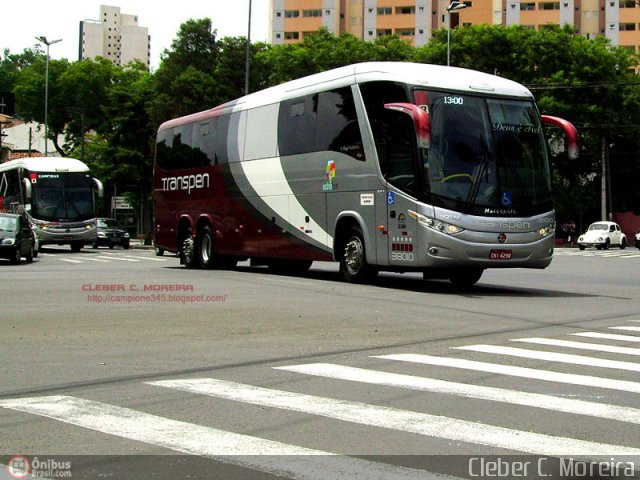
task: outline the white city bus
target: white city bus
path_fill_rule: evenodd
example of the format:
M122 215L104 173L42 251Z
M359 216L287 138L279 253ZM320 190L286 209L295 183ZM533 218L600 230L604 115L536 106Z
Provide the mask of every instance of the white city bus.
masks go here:
M158 251L178 252L187 267L215 268L233 266L241 258L282 270L306 270L314 260L335 260L346 281L363 282L379 271L423 271L425 278L447 278L460 285L473 285L487 268L545 268L551 263L554 246L554 215L548 147L542 124L558 126L565 135L569 156L577 156L577 132L570 123L556 117L540 116L530 91L519 83L475 71L422 64L384 62L353 65L310 76L258 92L210 110L165 122L158 130L154 174L155 244Z
M100 181L92 177L89 168L83 162L71 158L49 157L39 157L14 160L0 164L0 211L19 212L23 211L27 213L36 233L40 246L50 244L69 244L73 251L79 251L85 244L93 244L97 238L96 219L96 196L103 197L103 187Z

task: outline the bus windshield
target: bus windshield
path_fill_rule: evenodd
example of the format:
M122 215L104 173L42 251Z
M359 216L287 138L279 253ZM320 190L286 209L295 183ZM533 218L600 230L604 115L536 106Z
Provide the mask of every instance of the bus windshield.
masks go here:
M541 212L552 209L550 173L543 131L536 108L531 101L477 97L468 95L420 91L415 98L428 96L432 133L430 149L424 154L423 169L425 195L435 204L462 212L475 214L520 215L526 213Z
M33 195L31 215L36 219L50 221L83 221L95 217L95 207L93 193L93 185L91 176L86 173L31 173L31 179Z

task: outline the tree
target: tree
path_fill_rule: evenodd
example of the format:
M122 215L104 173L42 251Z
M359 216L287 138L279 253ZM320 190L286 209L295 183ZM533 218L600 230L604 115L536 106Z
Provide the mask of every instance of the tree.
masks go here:
M121 69L117 67L105 94L105 98L101 108L101 113L104 120L95 135L90 135L86 148L85 159L95 173L105 184L107 191L121 195L127 195L136 209L142 206L144 230L149 231L151 227L150 203L152 186L153 159L155 128L148 113L147 106L154 96L154 85L153 78L142 63L137 62ZM78 154L77 148L73 155Z
M163 52L162 61L154 77L156 95L149 105L149 111L152 117L154 124L159 125L166 120L202 110L215 105L216 97L215 79L214 74L218 62L219 46L216 40L216 33L209 18L197 20L189 20L181 25L176 38L172 43L171 48Z
M43 125L45 121L46 56L36 58L35 62L18 72L16 83L14 90L16 97L16 112L27 121L34 121ZM54 143L56 149L61 156L65 154L63 147L58 144L57 137L63 133L67 118L66 106L68 105L62 91L60 79L69 67L69 62L65 60L49 60L48 97L48 122L49 137Z
M13 92L16 85L19 72L24 69L45 58L40 46L36 45L33 49L25 49L21 54L11 54L10 49L5 49L0 57L0 92Z

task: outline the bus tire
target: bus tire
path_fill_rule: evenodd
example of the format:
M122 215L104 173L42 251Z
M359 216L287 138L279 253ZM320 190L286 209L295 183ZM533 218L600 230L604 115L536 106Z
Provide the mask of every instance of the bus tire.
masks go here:
M455 286L461 288L468 288L472 286L479 281L482 275L484 270L479 268L463 268L450 272L449 277L449 281Z
M353 226L349 231L346 237L340 257L340 273L345 280L350 283L365 283L373 278L377 272L367 263L365 245L363 235L359 227Z
M196 239L196 251L197 259L202 269L211 269L215 267L214 243L210 227L206 224L199 232Z
M16 246L16 247L11 258L11 263L16 265L20 263L21 261L21 255L19 246Z
M181 254L181 263L187 268L192 269L197 268L198 265L197 262L195 244L193 239L190 234L188 237L184 239L182 246Z

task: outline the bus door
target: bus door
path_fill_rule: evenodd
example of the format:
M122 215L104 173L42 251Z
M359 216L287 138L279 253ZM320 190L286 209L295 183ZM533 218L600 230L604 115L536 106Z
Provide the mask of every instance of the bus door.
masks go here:
M413 122L410 116L398 111L388 110L387 134L384 151L380 152L381 169L387 183L385 198L387 215L386 222L388 242L387 248L389 265L395 265L399 267L413 267L417 265L416 247L418 243L417 219L409 215L409 211L416 212L417 208L416 198L420 187L417 164L417 150L415 130Z

